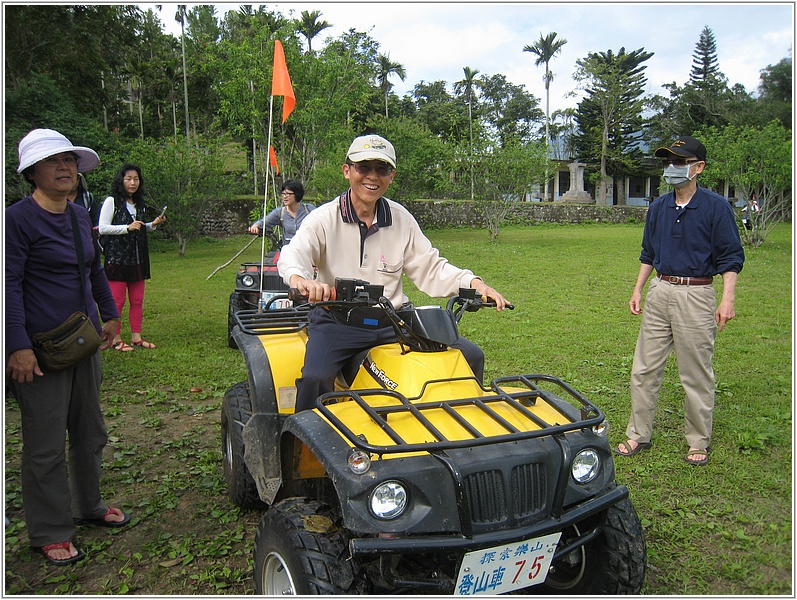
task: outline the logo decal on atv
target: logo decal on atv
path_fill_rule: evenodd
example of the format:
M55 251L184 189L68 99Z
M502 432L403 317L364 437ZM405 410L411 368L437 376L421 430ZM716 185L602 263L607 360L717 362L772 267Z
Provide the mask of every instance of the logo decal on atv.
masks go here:
M377 365L366 358L364 365L375 380L381 385L387 389L391 390L395 390L399 383L393 381L385 374L383 370L379 369Z

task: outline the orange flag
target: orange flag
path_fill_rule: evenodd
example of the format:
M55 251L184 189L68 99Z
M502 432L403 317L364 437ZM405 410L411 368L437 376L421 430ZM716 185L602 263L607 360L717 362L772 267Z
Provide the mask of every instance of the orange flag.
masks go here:
M284 98L282 113L282 122L284 123L295 107L296 101L286 63L285 59L284 50L280 40L275 40L274 58L272 88L271 96L283 96Z
M278 165L275 151L273 147L269 145L269 161L271 165L275 168L275 173L277 176L280 172Z

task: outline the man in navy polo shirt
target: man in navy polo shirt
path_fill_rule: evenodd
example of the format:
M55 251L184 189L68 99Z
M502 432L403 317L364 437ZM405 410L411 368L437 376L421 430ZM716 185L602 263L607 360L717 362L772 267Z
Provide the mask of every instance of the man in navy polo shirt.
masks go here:
M617 447L616 454L623 456L631 456L650 447L654 416L666 362L671 352L675 350L680 379L685 392L685 432L689 450L684 458L689 464L707 465L712 431L715 384L712 362L716 336L735 315L734 300L737 277L743 266L744 254L733 210L727 199L697 184L697 176L705 169L706 147L694 137L681 136L669 147L657 148L655 156L663 159L665 181L675 189L656 199L649 208L643 235L640 271L629 302L631 314L643 314L631 375L631 414L626 432L628 439ZM723 285L722 297L718 307L712 276L722 275ZM655 268L656 274L649 287L643 313L642 308L642 290Z

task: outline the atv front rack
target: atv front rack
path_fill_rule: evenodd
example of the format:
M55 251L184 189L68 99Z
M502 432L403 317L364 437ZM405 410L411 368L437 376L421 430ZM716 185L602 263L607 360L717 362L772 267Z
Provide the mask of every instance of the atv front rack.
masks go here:
M383 389L355 390L327 393L318 398L316 409L334 425L354 447L376 455L421 451L430 452L486 445L544 437L596 426L604 422L605 416L600 409L562 380L548 375L531 374L494 379L490 388L481 388L492 393L484 396L438 401L420 401L427 387L439 383L451 383L452 379L428 381L417 398L408 398L397 392ZM393 441L391 445L370 444L363 434L354 431L337 417L330 406L342 402L353 402ZM406 442L388 420L391 415L410 414L433 439L419 443ZM424 413L441 409L472 437L465 439L447 439ZM490 424L497 424L505 433L487 435L458 412L462 407L475 407L488 417ZM499 413L498 408L516 412L537 425L540 429L520 430ZM561 422L546 422L530 409L542 402L557 415L562 417ZM540 388L537 382L553 383L575 400L578 406ZM375 406L366 399L370 396L388 397L396 400L395 404ZM507 383L516 388L525 388L518 391L506 391Z

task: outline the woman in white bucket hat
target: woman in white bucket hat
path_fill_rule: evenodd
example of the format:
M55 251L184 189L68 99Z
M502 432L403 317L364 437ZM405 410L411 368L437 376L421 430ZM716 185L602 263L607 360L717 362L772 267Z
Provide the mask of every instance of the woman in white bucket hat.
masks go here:
M103 502L100 491L101 460L107 434L99 402L102 367L99 352L64 370L49 371L40 366L32 349L32 335L55 328L77 310L86 313L103 339L101 350L109 346L120 320L92 233L92 225L88 211L67 201L79 172L87 172L100 164L98 154L89 148L73 145L65 136L51 129L34 129L19 142L19 170L31 185L31 194L5 209L6 264L5 279L7 375L22 414L22 479L23 505L30 544L52 564L62 566L81 560L85 555L73 545L76 523L89 522L114 528L128 523L131 517ZM67 431L70 449L65 452ZM85 263L85 269L79 269L79 259Z

